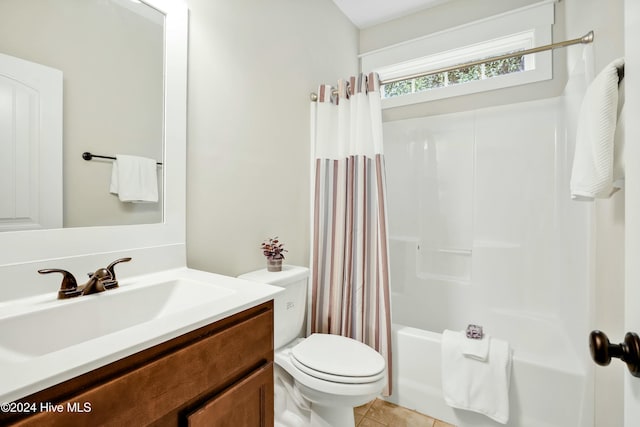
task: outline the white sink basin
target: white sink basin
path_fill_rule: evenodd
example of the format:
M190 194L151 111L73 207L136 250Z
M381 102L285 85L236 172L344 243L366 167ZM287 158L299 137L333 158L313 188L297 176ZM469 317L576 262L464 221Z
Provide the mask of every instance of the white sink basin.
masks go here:
M234 293L233 289L182 278L139 286L122 287L90 295L77 297L71 300L61 301L55 305L0 319L0 352L6 357L17 360L38 356L55 351L156 319L160 318L226 297Z
M0 402L10 402L118 360L269 300L283 289L249 281L186 268L179 268L120 280L120 288L65 300L56 300L57 292L16 300L0 305Z

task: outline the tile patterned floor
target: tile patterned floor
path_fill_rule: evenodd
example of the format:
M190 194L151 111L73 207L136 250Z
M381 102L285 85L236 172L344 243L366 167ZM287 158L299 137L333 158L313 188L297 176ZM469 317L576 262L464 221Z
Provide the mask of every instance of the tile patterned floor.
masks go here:
M380 399L377 399L367 404L354 409L355 421L357 427L380 427L384 426L393 427L455 427L455 426L408 409Z

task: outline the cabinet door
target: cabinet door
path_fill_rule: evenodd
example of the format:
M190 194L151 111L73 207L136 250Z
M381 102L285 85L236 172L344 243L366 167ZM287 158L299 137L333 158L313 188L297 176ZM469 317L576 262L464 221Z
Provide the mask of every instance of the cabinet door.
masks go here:
M269 427L274 425L273 376L273 363L269 363L251 374L202 405L200 408L187 417L189 427Z

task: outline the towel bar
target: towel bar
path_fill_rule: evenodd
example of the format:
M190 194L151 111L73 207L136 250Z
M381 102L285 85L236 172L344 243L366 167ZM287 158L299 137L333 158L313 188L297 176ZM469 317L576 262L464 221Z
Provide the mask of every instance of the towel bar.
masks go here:
M116 157L112 156L96 155L89 152L83 152L82 154L82 158L87 161L88 161L92 160L95 156L95 158L101 158L105 159L116 160ZM164 164L161 162L156 162L156 164L160 166Z

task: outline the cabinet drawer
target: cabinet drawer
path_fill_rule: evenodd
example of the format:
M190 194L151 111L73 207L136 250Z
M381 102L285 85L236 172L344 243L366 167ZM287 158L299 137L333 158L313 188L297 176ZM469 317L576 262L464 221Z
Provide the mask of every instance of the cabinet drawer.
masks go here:
M273 361L273 313L268 310L223 329L218 329L213 333L137 368L78 393L62 402L65 410L60 413L40 413L21 421L16 425L25 426L116 425L148 425L160 419L167 414L174 413L177 422L178 411L218 393L244 377L257 368ZM82 413L67 411L68 405L85 408L84 403L90 404L90 411Z

